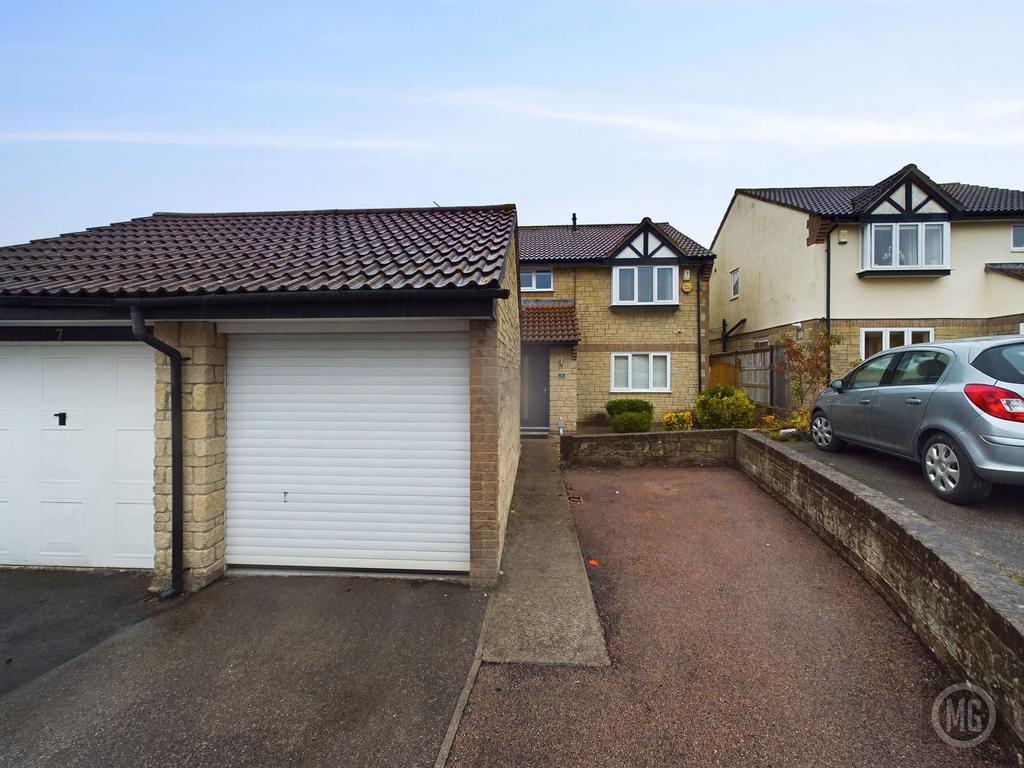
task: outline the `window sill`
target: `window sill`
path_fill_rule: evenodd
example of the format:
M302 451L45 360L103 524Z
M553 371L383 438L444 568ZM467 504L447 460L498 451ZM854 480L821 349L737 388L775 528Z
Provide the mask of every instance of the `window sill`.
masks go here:
M895 268L863 269L858 272L858 277L862 279L866 278L907 277L939 277L951 275L951 269L947 267L940 268Z
M625 310L654 310L674 312L679 310L679 303L661 304L616 304L614 303L609 306L612 311Z
M608 394L671 394L671 389L661 390L642 389L640 390L619 390L611 389Z
M519 288L521 293L554 293L554 288L548 289Z

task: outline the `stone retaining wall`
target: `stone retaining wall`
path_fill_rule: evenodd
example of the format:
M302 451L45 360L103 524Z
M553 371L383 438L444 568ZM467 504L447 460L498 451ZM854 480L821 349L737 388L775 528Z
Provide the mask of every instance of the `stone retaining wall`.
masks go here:
M732 465L735 452L736 430L695 430L691 431L563 436L561 440L561 462L573 466L614 467L662 466L671 467L687 467Z
M994 699L1000 716L996 734L1016 753L1018 762L1024 765L1024 589L999 569L927 519L857 481L760 434L747 431L723 430L627 435L565 436L561 439L562 461L569 466L704 466L716 464L736 466L814 530L873 586L932 652L941 665L958 680L968 680L985 689Z

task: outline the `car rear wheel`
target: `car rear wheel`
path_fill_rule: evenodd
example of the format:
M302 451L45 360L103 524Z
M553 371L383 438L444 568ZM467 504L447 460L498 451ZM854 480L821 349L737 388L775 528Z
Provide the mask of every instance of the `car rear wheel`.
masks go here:
M839 452L845 445L844 441L835 435L831 422L826 414L820 411L814 414L811 421L811 436L816 447L823 451L830 452Z
M948 502L961 505L970 505L986 499L991 493L992 485L978 476L964 448L950 436L943 432L933 436L926 442L922 455L922 471L932 490L938 497Z

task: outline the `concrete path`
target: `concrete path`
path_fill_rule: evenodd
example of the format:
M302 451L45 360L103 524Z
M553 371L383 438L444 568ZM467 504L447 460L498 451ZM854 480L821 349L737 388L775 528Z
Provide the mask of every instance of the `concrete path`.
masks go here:
M947 747L930 728L930 707L935 696L950 682L915 636L861 577L820 539L737 470L715 469L578 470L567 474L567 485L584 500L573 508L585 556L599 562L589 568L596 601L607 632L612 665L603 669L486 664L481 667L449 760L448 766L609 766L834 768L940 768L1011 765L1010 758L993 742L968 750Z
M461 586L443 582L333 577L272 577L228 578L107 640L81 656L0 698L0 766L7 768L61 767L104 768L275 766L432 766L475 655L486 598Z
M609 663L602 630L583 563L579 543L559 471L556 439L524 439L502 565L504 573L497 591L493 596L482 648L482 661L604 666Z

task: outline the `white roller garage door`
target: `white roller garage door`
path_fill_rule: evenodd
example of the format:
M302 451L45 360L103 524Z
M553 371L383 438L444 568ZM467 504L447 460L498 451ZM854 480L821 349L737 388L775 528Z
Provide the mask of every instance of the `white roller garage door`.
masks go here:
M228 463L226 553L228 564L383 569L463 571L469 570L469 359L467 330L431 330L428 322L420 332L386 332L231 334L228 347L227 394Z
M63 344L39 345L0 344L0 564L152 568L154 547L153 481L154 352L142 344Z

